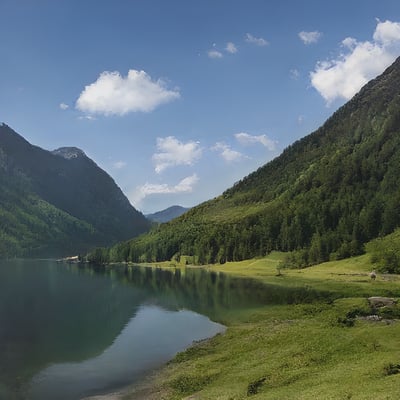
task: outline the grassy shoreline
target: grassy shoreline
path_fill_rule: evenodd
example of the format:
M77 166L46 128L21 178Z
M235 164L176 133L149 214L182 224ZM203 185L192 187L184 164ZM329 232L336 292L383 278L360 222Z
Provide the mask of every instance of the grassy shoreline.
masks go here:
M300 270L284 270L278 275L277 267L282 257L281 253L271 253L268 257L240 262L201 267L213 271L254 278L266 283L288 287L305 286L318 290L332 292L337 300L291 305L269 305L227 314L222 322L228 326L226 333L200 343L179 354L161 370L145 381L141 388L127 389L116 398L125 400L148 399L176 400L181 399L210 399L235 400L251 398L261 399L400 399L400 377L395 367L400 364L400 323L395 318L373 321L361 317L375 312L370 309L366 298L370 296L400 297L400 277L392 275L379 275L374 282L367 275L373 268L367 255L344 260L326 263ZM386 315L400 313L396 305L392 311L387 310ZM172 267L169 262L157 265L163 268Z

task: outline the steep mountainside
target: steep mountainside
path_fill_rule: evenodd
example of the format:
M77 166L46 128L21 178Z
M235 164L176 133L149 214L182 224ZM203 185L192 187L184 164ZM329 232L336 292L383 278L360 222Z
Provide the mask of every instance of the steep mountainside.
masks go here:
M110 176L100 168L80 150L76 148L63 148L50 152L32 145L6 125L0 126L0 183L1 187L0 200L0 256L27 255L61 255L84 250L97 245L105 245L132 237L149 229L149 223L142 214L135 210Z
M151 214L147 214L146 217L152 221L159 223L163 223L168 222L171 220L180 216L189 210L189 208L181 207L183 206L174 205L164 210Z
M115 247L109 251L97 252L103 259L164 260L180 254L193 255L194 262L203 263L243 259L265 254L272 250L297 251L292 255L299 266L334 258L341 258L362 252L364 243L375 237L392 232L400 223L400 58L381 75L368 83L354 98L332 115L321 128L290 146L278 157L248 176L217 198L195 207L179 218L158 227L147 235Z

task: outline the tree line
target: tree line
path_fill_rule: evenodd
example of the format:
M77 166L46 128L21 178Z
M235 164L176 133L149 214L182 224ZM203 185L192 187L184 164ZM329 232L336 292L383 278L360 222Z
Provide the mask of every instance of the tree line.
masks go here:
M400 197L398 168L400 162L400 69L397 65L386 73L369 84L347 104L334 113L320 129L291 145L278 157L240 181L220 196L196 207L177 219L153 228L150 233L109 248L98 248L88 255L89 261L98 262L128 261L133 262L154 262L166 260L182 255L191 256L194 264L222 263L267 255L272 250L291 252L288 261L294 265L304 266L332 259L338 259L363 253L365 243L375 238L389 234L400 225Z

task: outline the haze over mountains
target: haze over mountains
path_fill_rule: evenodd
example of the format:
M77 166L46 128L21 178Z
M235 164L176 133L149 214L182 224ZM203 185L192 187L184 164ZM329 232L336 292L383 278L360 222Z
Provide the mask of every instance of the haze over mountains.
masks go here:
M400 151L400 58L381 75L365 85L358 94L329 118L322 127L287 148L281 155L248 176L218 197L193 208L179 218L155 228L148 234L114 247L108 251L98 251L90 256L93 260L102 262L122 260L133 261L161 261L184 255L193 256L193 262L201 264L244 259L264 255L272 250L294 251L293 256L297 265L307 265L331 259L348 257L363 252L363 244L376 237L390 233L400 225L400 202L399 179Z
M0 130L0 256L60 256L89 250L92 246L107 245L133 237L149 229L150 223L141 213L134 209L111 177L94 163L82 150L72 147L61 148L51 152L32 145L6 125L2 123Z

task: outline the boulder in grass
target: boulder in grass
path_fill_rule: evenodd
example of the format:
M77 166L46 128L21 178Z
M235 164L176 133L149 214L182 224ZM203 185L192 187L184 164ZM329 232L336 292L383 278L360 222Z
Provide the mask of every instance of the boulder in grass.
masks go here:
M370 306L376 308L388 306L392 306L396 304L397 302L397 300L392 298L376 296L377 297L369 297L368 300Z
M369 273L369 277L373 280L375 280L377 276L376 272L374 271L373 271Z

